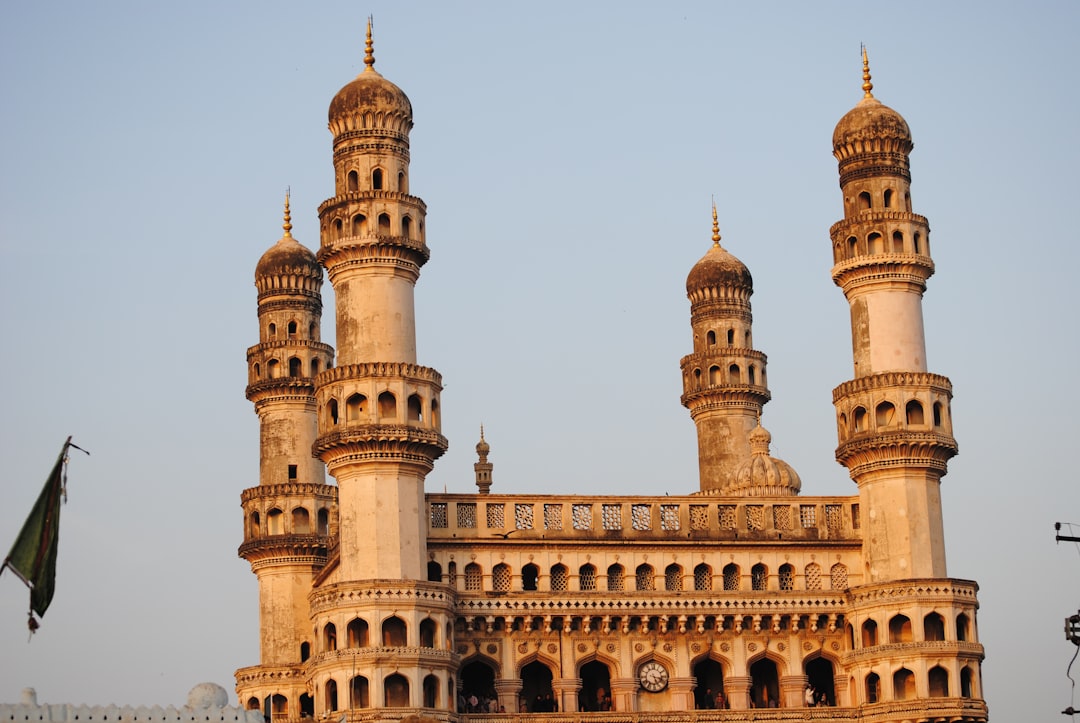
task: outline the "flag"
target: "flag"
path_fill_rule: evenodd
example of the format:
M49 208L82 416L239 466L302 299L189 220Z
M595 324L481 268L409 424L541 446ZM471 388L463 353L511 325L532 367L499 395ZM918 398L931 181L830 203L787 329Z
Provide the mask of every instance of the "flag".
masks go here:
M65 494L67 452L72 443L70 436L65 442L61 452L37 500L0 569L9 568L30 587L30 627L32 631L38 626L32 614L43 616L53 598L58 544L58 530L61 501Z

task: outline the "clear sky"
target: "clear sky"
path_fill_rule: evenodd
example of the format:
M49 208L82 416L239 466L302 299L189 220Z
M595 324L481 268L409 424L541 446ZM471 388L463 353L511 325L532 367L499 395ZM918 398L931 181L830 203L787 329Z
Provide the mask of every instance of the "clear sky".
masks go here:
M5 332L0 358L0 547L6 552L67 434L94 454L73 457L62 529L57 593L40 632L27 644L25 588L9 573L0 576L0 701L15 702L28 685L46 702L181 704L194 683L212 680L232 691L234 669L258 663L257 580L236 553L242 534L240 492L258 482L258 421L244 395L246 348L258 340L253 270L260 255L280 237L283 193L291 185L294 235L312 249L318 245L316 207L334 191L326 111L332 95L362 69L364 18L374 14L376 67L409 94L414 107L411 189L427 202L430 258L417 287L419 360L444 374L444 431L452 447L427 480L429 491L473 492L473 447L484 422L497 492L676 493L697 489L695 429L680 402L679 358L692 350L685 274L710 246L710 198L715 196L725 246L754 273L754 345L768 355L772 401L764 410L774 452L801 472L804 494L853 494L856 488L833 458L836 442L831 389L853 376L846 302L830 278L829 226L843 215L830 139L835 122L861 98L860 41L869 46L875 96L904 115L914 134L912 205L930 220L936 269L924 302L930 370L952 377L955 432L961 449L942 485L950 576L979 580L986 697L995 720L1057 720L1071 700L1062 619L1080 607L1080 557L1075 546L1054 545L1053 522L1080 522L1075 453L1080 405L1076 213L1080 202L1076 39L1080 7L1076 2L808 3L204 2L106 2L7 3L0 26L0 317ZM333 341L332 293L326 285L323 339Z

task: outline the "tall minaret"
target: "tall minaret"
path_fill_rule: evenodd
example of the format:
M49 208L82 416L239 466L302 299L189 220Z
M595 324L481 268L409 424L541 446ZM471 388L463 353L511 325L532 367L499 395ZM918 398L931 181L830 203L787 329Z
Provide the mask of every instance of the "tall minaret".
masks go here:
M909 157L913 144L906 120L873 97L867 55L863 52L864 98L838 122L833 135L834 156L839 160L839 181L844 201L844 218L830 229L834 257L833 280L842 289L850 305L855 378L834 389L839 439L836 457L859 487L866 562L870 581L945 577L946 569L939 482L957 448L952 432L950 408L951 384L947 377L927 372L921 298L935 267L930 256L928 220L911 212Z
M687 277L686 290L690 301L694 352L681 360L684 392L681 401L689 410L697 428L699 455L700 492L710 494L738 494L733 488L733 473L739 465L751 458L750 432L757 426L764 404L771 399L766 380L766 355L753 349L751 305L749 299L753 292L752 278L746 266L721 246L715 203L713 207L712 247L694 266Z
M238 692L246 707L260 707L269 696L282 696L293 709L277 713L297 716L314 710L299 707L306 688L299 666L311 650L312 639L307 600L314 574L325 564L331 529L335 490L325 483L324 465L312 456L311 448L316 436L315 375L333 365L333 349L320 341L322 271L313 253L292 238L289 199L286 195L282 238L261 257L254 276L258 294L259 343L249 348L247 399L253 402L260 422L260 485L243 491L244 541L239 551L258 577L260 606L260 667L237 671ZM276 672L270 677L263 674L268 667Z
M317 257L326 269L336 296L336 340L340 365L319 375L315 392L319 409L318 437L313 448L339 483L339 567L342 580L427 580L425 477L448 446L441 433L439 399L442 387L439 372L417 364L413 289L429 253L425 240L425 203L409 193L409 132L413 124L411 102L401 90L376 72L369 22L363 72L338 92L329 107L329 128L332 133L335 195L319 207L321 246Z

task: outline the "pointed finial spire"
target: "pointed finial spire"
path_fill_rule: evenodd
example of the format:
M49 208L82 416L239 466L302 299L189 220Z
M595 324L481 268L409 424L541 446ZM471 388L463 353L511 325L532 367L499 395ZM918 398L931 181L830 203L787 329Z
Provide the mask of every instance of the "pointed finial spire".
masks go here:
M721 236L719 232L717 208L714 197L712 203L712 238L714 247L720 248L720 244Z
M369 16L367 22L367 26L365 46L365 53L364 62L367 67L365 68L365 72L374 70L375 59L373 53L372 26L372 16Z
M291 222L290 199L291 188L287 187L284 206L284 219L283 226L285 238L291 238L291 232L292 226Z
M866 46L863 44L861 45L863 62L863 83L862 88L865 93L864 98L873 98L872 91L873 85L871 82L871 75L869 69L869 64Z

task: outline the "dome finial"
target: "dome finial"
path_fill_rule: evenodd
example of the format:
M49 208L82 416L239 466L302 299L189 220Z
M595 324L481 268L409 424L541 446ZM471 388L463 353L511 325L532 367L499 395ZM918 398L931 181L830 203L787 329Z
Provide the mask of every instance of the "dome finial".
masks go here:
M290 199L291 188L287 187L285 196L284 211L284 219L283 226L285 238L291 238L291 232L292 226L291 222Z
M372 27L373 21L372 16L369 16L367 22L367 26L365 46L365 53L364 62L366 66L365 71L374 70L375 59L373 53Z
M873 85L871 82L871 75L869 69L869 64L867 50L865 44L861 44L863 63L863 81L862 89L864 90L865 94L864 98L873 98L872 91Z
M714 196L712 202L712 238L714 247L720 248L721 236L719 232L717 209Z

